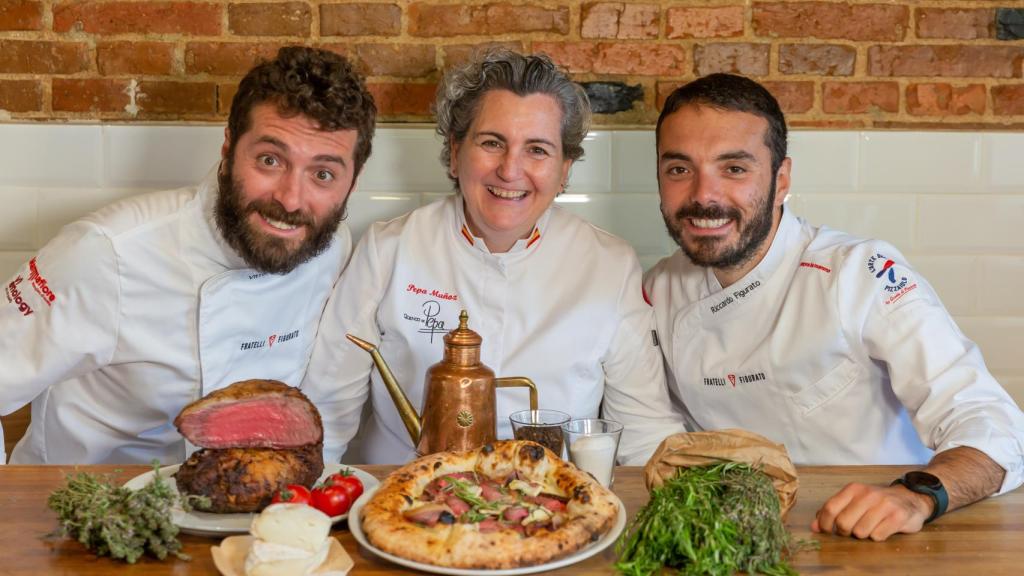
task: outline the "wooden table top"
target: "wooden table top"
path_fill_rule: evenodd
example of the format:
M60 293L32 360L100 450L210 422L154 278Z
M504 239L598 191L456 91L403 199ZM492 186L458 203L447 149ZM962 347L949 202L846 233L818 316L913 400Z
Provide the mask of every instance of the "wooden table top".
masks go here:
M886 485L907 467L869 466L865 467L799 467L800 485L797 504L790 514L786 525L796 537L819 540L820 550L802 552L791 559L791 564L803 574L967 574L971 576L1024 573L1024 489L953 512L913 535L898 535L883 543L810 533L809 526L819 506L847 482L858 481ZM87 552L77 541L50 535L58 528L56 515L46 507L46 497L62 484L65 474L77 469L71 466L0 466L0 575L26 575L171 574L176 575L217 574L209 549L220 540L183 534L184 550L194 558L189 562L173 558L161 562L146 556L134 565L95 556ZM400 567L375 557L370 551L360 548L342 521L333 533L356 562L352 574L361 575L408 573ZM617 468L615 491L623 501L631 518L647 500L639 467ZM615 574L613 546L595 557L551 573L570 575ZM84 466L79 469L95 473L111 473L122 482L148 470L146 466ZM375 476L383 477L393 466L360 466Z

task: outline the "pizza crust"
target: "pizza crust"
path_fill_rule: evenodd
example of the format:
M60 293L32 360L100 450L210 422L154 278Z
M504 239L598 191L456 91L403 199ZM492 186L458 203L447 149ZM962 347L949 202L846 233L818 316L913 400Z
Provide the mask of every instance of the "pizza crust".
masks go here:
M362 510L362 528L371 544L384 552L426 564L473 569L505 569L541 564L572 553L597 540L611 528L617 515L619 506L617 497L573 465L562 460L541 445L527 441L499 441L474 450L463 452L443 452L422 457L394 471L382 484ZM507 478L515 472L520 479L541 484L544 492L567 497L566 522L554 530L543 530L526 538L510 530L481 533L475 524L439 524L429 527L408 521L401 513L419 504L418 498L436 477L470 470L491 478Z

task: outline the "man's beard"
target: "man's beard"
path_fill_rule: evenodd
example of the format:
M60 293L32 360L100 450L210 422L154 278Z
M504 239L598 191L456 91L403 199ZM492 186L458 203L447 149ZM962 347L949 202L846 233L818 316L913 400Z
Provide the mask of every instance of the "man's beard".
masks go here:
M254 200L243 206L243 185L233 177L232 162L226 159L223 171L218 174L219 192L215 209L216 223L227 243L253 268L259 271L274 274L285 274L325 251L329 247L338 226L344 218L348 198L336 209L319 222L312 216L300 211L288 212L275 200ZM275 237L258 230L249 222L249 218L256 211L264 217L291 225L306 227L306 236L298 246L290 247L292 243L286 239Z
M705 207L695 202L681 207L671 218L663 212L663 218L670 235L694 264L698 266L725 269L737 268L748 262L766 240L772 229L776 185L773 177L767 197L754 204L751 221L744 223L740 211L734 207L724 207L717 205ZM723 239L712 237L696 237L690 239L691 245L684 241L682 230L682 221L689 218L708 219L730 218L740 230L739 238L733 246L726 246Z

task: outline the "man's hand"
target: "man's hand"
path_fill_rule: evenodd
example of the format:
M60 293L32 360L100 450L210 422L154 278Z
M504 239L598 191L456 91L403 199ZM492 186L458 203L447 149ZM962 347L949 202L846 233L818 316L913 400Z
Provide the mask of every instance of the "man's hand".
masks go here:
M832 533L864 539L868 538L881 542L896 533L912 533L920 531L925 521L931 514L935 502L928 496L915 493L901 486L878 487L859 483L850 483L829 499L817 513L811 528L814 532Z

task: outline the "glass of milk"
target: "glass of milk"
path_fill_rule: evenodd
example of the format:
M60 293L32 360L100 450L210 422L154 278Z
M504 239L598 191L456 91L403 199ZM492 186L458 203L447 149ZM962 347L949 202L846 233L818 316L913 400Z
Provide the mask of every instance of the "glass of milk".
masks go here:
M614 479L615 460L623 425L611 420L595 418L573 420L561 426L570 461L580 469L591 474L600 483L606 487L611 487Z

